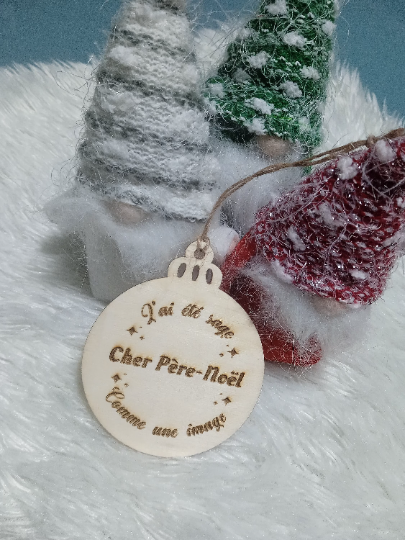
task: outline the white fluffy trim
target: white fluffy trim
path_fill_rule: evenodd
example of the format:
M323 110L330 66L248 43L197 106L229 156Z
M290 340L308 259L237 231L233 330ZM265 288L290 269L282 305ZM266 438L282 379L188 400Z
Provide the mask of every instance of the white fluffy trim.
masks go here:
M275 325L291 331L296 339L303 345L311 336L315 336L320 343L324 354L326 358L352 347L364 335L371 308L367 306L355 310L349 307L343 306L336 302L336 306L318 308L314 301L314 296L301 291L280 276L278 271L269 264L258 259L253 261L245 273L261 286L264 293L262 300L262 308L266 319L271 319Z

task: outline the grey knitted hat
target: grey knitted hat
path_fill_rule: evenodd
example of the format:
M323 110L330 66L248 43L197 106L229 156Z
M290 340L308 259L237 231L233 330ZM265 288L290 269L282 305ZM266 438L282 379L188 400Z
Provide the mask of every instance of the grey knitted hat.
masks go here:
M133 204L148 212L155 212L171 217L192 220L203 220L211 209L215 199L213 191L217 166L209 148L209 126L204 116L201 94L201 80L194 55L189 21L184 11L185 0L125 0L115 20L104 56L96 72L97 86L90 106L85 115L85 133L78 150L78 182L105 197Z

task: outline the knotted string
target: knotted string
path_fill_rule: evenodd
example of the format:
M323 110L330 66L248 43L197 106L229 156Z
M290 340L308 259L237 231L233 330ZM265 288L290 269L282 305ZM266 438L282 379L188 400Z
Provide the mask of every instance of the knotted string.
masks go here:
M204 246L209 245L208 231L212 220L216 212L227 198L251 181L258 177L278 171L283 169L297 167L311 167L325 163L350 152L358 148L365 146L369 148L375 145L377 141L385 139L393 139L405 135L405 128L398 128L378 137L370 136L366 139L350 143L292 163L280 163L268 166L247 177L244 178L233 184L222 193L216 202L208 217L201 234L197 240L199 249L204 249Z

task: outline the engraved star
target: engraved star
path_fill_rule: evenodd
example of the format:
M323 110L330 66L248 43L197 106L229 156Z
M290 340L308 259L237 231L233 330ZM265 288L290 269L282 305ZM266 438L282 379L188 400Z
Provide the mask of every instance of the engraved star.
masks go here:
M116 384L118 380L121 380L121 377L117 374L113 376L110 378L114 378L113 379Z
M140 336L140 340L143 340L144 338L144 336Z
M219 356L222 357L225 355L222 353L220 353ZM228 352L229 352L229 351L228 350Z
M130 334L131 336L135 333L137 333L137 329L136 331L135 326L132 326L131 328L127 330Z
M232 401L229 397L227 397L221 401L224 401L225 405L225 406Z
M214 404L215 405L219 404L215 401Z
M239 354L238 351L237 352L235 348L234 348L230 351L226 351L229 353L230 353L232 358L236 355Z

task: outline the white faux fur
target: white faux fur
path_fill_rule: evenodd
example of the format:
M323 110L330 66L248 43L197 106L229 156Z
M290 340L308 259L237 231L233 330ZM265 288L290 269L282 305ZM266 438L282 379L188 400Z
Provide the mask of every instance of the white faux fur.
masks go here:
M260 402L240 431L219 447L194 458L165 460L140 454L122 445L105 432L87 407L80 378L80 358L86 335L104 305L91 297L84 268L78 266L59 230L42 213L43 204L63 188L74 156L78 124L89 73L85 66L51 64L28 68L0 69L0 124L1 231L1 388L0 539L5 540L225 540L259 539L272 540L398 540L404 538L403 502L405 498L404 363L405 282L402 263L397 269L382 300L373 306L370 332L357 348L327 359L307 370L267 364ZM375 101L362 90L356 75L343 68L335 82L338 115L329 117L331 143L343 143L372 132L378 133L398 123L380 112Z

